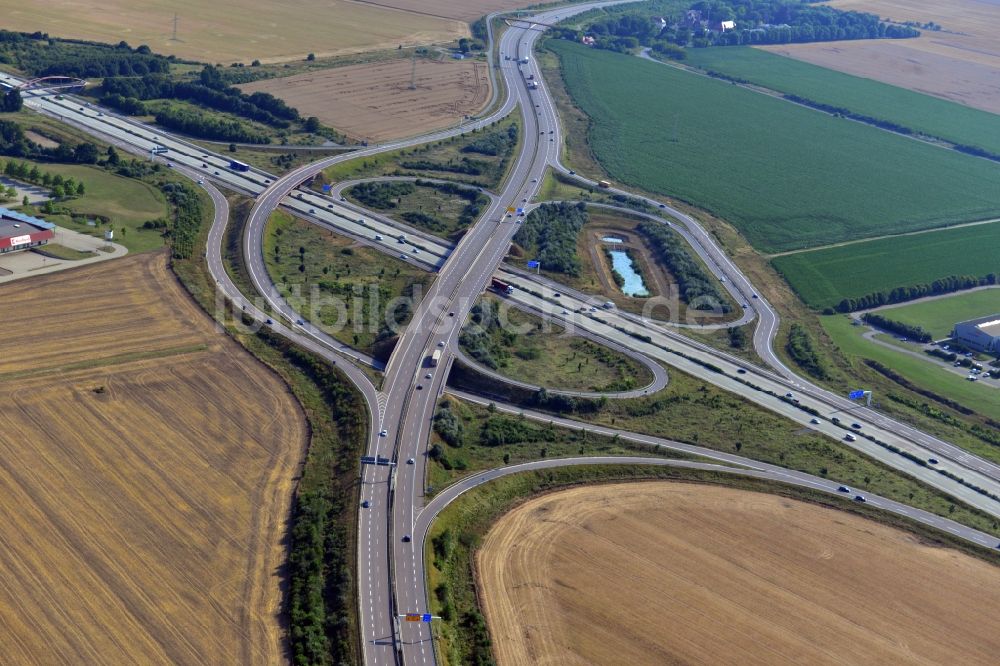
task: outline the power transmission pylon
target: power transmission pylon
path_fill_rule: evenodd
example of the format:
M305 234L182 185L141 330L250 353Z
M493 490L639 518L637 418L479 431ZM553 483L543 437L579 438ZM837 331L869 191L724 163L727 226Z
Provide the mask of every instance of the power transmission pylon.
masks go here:
M409 88L411 91L416 89L415 79L416 59L416 54L415 50L411 56L411 80Z
M178 24L178 16L175 12L173 19L173 25L172 36L170 41L179 41L177 34Z

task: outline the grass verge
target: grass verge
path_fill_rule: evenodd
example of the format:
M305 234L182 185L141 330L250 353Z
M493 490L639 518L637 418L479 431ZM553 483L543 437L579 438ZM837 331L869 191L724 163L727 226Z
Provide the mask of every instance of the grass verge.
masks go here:
M536 410L548 411L587 422L665 438L727 452L845 483L947 517L988 533L1000 535L1000 521L869 457L764 409L740 397L699 381L683 372L672 369L670 385L654 396L601 402L583 399L542 401L538 394L484 380L482 376L456 363L449 378L449 385Z

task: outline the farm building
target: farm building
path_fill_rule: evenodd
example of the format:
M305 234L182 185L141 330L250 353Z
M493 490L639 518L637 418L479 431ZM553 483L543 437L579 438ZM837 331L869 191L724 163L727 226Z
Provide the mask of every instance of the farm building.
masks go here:
M1000 353L1000 314L993 315L958 323L955 326L952 336L958 342L976 350L989 353Z
M55 225L26 215L0 207L0 253L6 253L23 250L43 245L53 238Z

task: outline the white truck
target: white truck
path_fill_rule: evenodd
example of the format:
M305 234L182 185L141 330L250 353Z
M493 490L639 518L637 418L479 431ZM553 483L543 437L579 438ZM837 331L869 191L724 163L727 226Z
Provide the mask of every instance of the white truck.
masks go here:
M435 349L432 353L429 359L429 367L437 367L442 355L440 349Z

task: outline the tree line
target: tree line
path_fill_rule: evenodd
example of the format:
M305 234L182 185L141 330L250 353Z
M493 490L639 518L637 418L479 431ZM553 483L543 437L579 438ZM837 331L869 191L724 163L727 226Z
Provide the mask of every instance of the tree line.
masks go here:
M932 341L932 337L930 333L918 325L911 325L900 321L894 320L873 312L869 312L862 315L862 320L871 325L881 329L889 331L908 338L918 342L926 343Z
M133 49L125 40L113 45L81 40L59 39L52 38L46 33L39 32L29 33L0 30L0 62L14 65L19 69L33 76L67 76L81 78L98 78L112 76L140 76L152 73L167 73L175 58L154 54L148 46L143 45Z
M719 306L724 313L731 312L732 308L727 299L718 291L713 280L703 269L700 263L688 252L679 236L662 224L650 222L643 222L638 227L639 232L649 240L661 259L677 282L682 300L689 305L697 302L694 309L711 310Z
M514 237L513 241L529 252L534 254L534 259L541 262L542 267L550 271L578 277L581 270L581 263L576 251L577 238L580 231L589 218L585 204L581 203L574 204L560 202L543 204L531 212Z
M30 165L25 162L8 161L5 165L3 171L5 175L21 181L41 186L51 190L53 198L62 198L68 196L82 196L87 191L83 182L77 182L72 178L65 178L60 174L40 170L37 165Z
M845 298L840 301L835 308L827 308L824 312L831 315L834 311L844 313L876 308L883 305L904 302L927 296L946 294L979 286L996 285L998 281L998 273L990 273L984 276L978 277L967 275L953 275L938 279L930 283L896 287L890 290L883 290L875 292L856 298Z
M270 142L270 138L265 134L256 131L235 119L229 119L208 117L190 110L167 106L159 109L155 115L156 122L161 126L201 138L214 140L256 144L265 144Z

